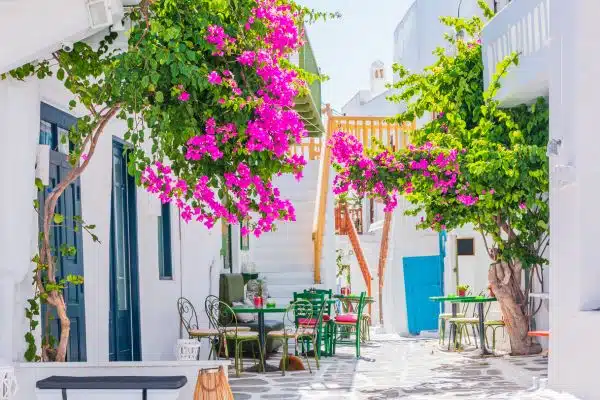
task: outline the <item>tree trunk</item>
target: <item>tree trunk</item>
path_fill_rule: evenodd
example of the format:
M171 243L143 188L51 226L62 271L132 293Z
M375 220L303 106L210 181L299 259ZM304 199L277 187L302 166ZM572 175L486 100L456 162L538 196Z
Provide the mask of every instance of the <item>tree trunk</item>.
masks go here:
M392 216L393 214L390 212L386 212L383 227L381 243L379 260L378 267L378 272L379 286L378 290L379 304L379 313L380 325L384 326L383 325L383 292L384 282L385 268L387 261L388 252L389 244L389 238Z
M500 305L506 328L510 341L512 355L527 355L541 353L541 346L527 335L529 328L527 309L527 304L521 286L521 274L522 270L520 264L515 264L511 265L503 261L499 261L490 266L488 277L494 294Z

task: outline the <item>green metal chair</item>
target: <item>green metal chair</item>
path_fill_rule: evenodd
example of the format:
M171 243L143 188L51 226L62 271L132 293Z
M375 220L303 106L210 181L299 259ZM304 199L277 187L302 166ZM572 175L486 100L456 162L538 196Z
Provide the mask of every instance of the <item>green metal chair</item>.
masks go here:
M325 343L325 354L329 354L328 344L326 339L326 327L323 322L323 313L329 303L325 300L325 293L320 293L309 291L305 291L302 293L294 293L293 295L294 301L303 300L310 302L313 306L313 320L309 321L314 325L317 335L317 346L313 347L316 354L317 352L320 358L322 351L321 343ZM302 351L310 351L311 341L306 340L302 342ZM295 324L303 324L307 321L299 320Z
M332 310L334 301L333 292L331 289L327 290L323 289L306 289L303 293L308 293L325 294L325 304L323 316L323 335L322 340L325 350L321 355L328 356L332 355L331 352L331 340L333 333L333 314Z
M439 341L442 346L445 341L446 329L446 325L449 319L456 317L457 318L462 318L466 317L466 312L468 307L468 303L462 306L461 311L454 316L450 313L440 313L438 319L438 323Z
M496 330L500 328L503 330L503 334L504 336L505 328L505 322L502 320L490 320L484 322L485 329L486 333L486 337L485 338L487 344L487 331L489 327L492 331L492 352L495 351L496 341Z
M363 326L363 321L362 317L365 305L366 292L361 292L359 302L356 308L356 314L343 314L339 315L334 318L334 326L332 350L332 354L335 354L336 348L338 344L354 344L356 351L356 357L360 359L360 347L362 339L362 335L361 331Z
M288 365L289 353L288 348L290 339L294 339L295 354L298 354L298 344L306 341L310 341L315 349L318 347L318 331L314 322L322 318L324 307L321 307L315 315L315 308L313 303L307 300L300 299L293 302L288 306L284 315L283 320L284 329L269 332L267 336L278 339L283 340L282 368L282 375L285 375L285 371ZM311 374L312 370L309 360L309 352L304 350L303 354L305 358ZM320 369L319 358L319 352L315 351L314 356L317 369Z
M263 355L258 332L253 332L246 330L242 327L238 327L236 315L229 305L221 301L216 302L214 300L209 306L207 313L212 324L218 330L220 340L222 340L226 358L229 358L228 341L234 342L234 357L236 376L239 377L243 366L242 346L245 342L251 344L252 354L256 364L260 365L260 369L264 365L263 360ZM257 361L255 350L255 343L259 350L260 364Z
M472 317L462 317L452 318L448 319L448 323L456 325L456 331L458 338L458 343L462 343L463 333L467 334L466 335L466 339L469 344L471 344L469 333L469 328L471 328L474 337L476 338L479 331L479 320L478 309L475 303L470 303L474 305L473 306ZM487 303L486 308L484 312L484 321L487 316L491 307L491 303ZM475 345L478 349L478 342L479 341L475 340ZM468 306L465 311L466 315L468 312ZM465 303L468 305L469 303Z

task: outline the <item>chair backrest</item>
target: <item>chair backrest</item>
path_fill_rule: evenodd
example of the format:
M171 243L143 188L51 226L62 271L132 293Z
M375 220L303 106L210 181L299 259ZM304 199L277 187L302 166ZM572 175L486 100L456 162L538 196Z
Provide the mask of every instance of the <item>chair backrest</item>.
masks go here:
M178 311L180 318L180 322L185 328L189 335L190 330L199 329L197 313L194 307L190 301L184 297L180 297L177 302Z
M212 320L211 315L211 311L214 306L214 304L219 302L220 300L217 296L211 295L210 295L206 297L205 302L205 312L207 316L209 323L209 327L215 329L216 329L217 323L217 322Z
M312 328L310 321L314 320L314 309L313 304L309 301L304 299L300 299L291 302L287 307L283 317L283 323L284 327L283 330L286 336L289 336L294 333L298 333L302 329L310 327Z
M220 299L229 305L231 305L235 302L240 302L244 301L244 285L245 287L243 276L242 274L221 274L220 279Z
M325 299L325 294L321 293L307 292L306 291L302 293L294 293L294 302L299 300L303 300L309 302L312 306L312 315L311 319L316 319L316 327L320 330L322 326L323 314L328 303ZM298 325L298 321L296 321L296 325Z
M325 296L325 300L326 302L324 308L324 314L331 315L332 302L328 301L333 299L333 292L330 288L329 290L323 289L307 289L303 291L305 292L303 293L309 293L324 294Z
M214 327L218 331L220 335L224 335L226 333L234 333L237 337L238 331L238 323L236 315L232 308L227 303L220 301L214 301L210 303L208 312L209 318Z
M356 324L358 328L362 322L362 318L364 310L366 303L366 292L361 292L359 299L359 302L356 309L357 318L357 322Z

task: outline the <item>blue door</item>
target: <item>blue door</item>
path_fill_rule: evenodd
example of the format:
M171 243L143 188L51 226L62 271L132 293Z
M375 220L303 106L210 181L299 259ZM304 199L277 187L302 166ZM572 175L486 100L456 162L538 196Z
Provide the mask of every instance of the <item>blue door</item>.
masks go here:
M65 222L55 226L51 231L51 241L56 264L57 281L69 275L84 275L82 234L81 229L75 229L77 217L81 217L81 193L80 180L78 179L69 185L57 202L55 212L63 215ZM67 157L69 142L61 143L60 136L65 134L76 122L76 118L46 104L41 103L40 143L50 145L49 187L47 192L41 191L38 199L41 205L44 202L49 190L53 189L65 178L72 168ZM69 341L67 349L67 361L86 361L85 311L84 298L84 284L75 286L69 284L62 294L67 304L67 312L70 322L70 328ZM55 312L53 316L47 323L42 324L42 334L50 333L57 340L60 336L60 324ZM72 254L63 253L59 251L62 246L74 247L76 251ZM43 215L43 206L40 210L40 228ZM42 305L44 314L46 305Z
M416 335L425 330L436 330L439 313L439 304L431 301L428 297L435 296L441 296L443 292L443 259L439 256L424 256L420 257L403 257L404 278L408 324L409 333Z
M112 169L113 180L112 193L110 251L110 301L109 324L109 361L140 361L140 338L138 272L136 199L135 192L136 188L134 178L127 173L127 159L123 144L114 139L112 157L113 162Z

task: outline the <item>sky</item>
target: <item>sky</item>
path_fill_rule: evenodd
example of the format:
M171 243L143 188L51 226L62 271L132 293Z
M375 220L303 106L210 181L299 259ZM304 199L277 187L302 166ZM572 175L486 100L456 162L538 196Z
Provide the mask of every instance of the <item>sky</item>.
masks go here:
M299 0L300 4L320 11L341 12L342 18L307 26L308 35L322 73L328 75L330 80L324 83L322 89L322 104L331 103L334 110L338 110L359 90L369 88L369 73L372 62L379 59L386 65L388 81L392 82L391 69L393 54L393 32L413 0Z

